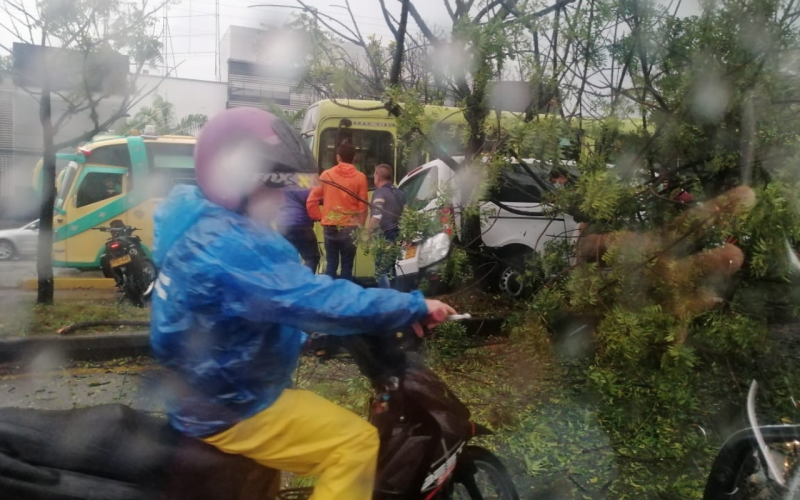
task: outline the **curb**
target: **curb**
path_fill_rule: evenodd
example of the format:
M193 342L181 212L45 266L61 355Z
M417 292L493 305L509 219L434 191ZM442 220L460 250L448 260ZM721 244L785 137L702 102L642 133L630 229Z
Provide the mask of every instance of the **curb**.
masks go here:
M74 361L102 362L120 358L147 356L152 356L148 332L119 333L88 335L48 335L0 339L0 363L19 362L29 362L46 353L55 353L59 356ZM469 335L480 336L508 336L502 329L503 319L491 318L472 318L463 322Z
M151 352L148 332L132 332L130 333L116 333L105 335L38 336L21 338L0 339L0 363L19 362L27 362L46 353L55 353L59 356L74 361L83 361L98 362L127 357L150 356Z
M115 283L113 279L109 278L54 278L54 290L89 289L115 289ZM20 284L19 288L25 290L36 290L39 282L35 279L29 279L24 281Z

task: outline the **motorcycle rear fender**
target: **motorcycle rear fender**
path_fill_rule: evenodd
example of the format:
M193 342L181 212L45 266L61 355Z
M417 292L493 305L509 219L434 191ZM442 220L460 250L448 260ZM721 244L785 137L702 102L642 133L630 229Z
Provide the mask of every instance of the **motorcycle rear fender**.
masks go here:
M729 498L737 487L736 480L739 469L747 458L759 448L752 429L745 429L737 432L727 439L719 451L711 467L705 488L703 500L712 500ZM774 426L763 426L759 428L768 444L796 440L800 435L800 425L776 425Z

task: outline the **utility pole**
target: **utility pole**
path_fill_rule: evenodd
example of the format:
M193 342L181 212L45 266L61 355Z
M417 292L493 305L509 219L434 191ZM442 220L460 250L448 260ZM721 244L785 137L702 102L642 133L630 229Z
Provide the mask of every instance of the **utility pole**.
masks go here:
M215 75L218 82L221 81L220 52L220 21L219 0L215 0Z

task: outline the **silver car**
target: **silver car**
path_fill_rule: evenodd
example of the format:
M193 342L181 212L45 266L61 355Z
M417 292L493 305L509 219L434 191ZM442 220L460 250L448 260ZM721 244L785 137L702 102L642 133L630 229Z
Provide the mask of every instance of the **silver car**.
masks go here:
M37 244L39 229L39 219L17 229L0 230L0 261L6 261L18 255L35 255L37 251Z

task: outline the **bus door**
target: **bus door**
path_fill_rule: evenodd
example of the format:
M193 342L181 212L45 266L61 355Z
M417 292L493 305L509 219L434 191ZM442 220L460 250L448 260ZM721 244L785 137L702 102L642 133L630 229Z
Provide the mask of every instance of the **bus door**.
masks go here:
M99 267L99 259L108 236L106 233L91 230L95 227L108 226L112 220L120 220L128 224L126 192L128 192L129 177L127 168L86 164L80 169L70 195L64 202L64 223L56 233L57 239L64 244L64 261L68 267L82 267L86 268Z
M333 167L336 163L336 150L342 139L347 139L353 145L356 151L354 162L355 167L367 177L370 201L374 187L374 180L373 176L375 167L380 164L387 164L395 168L395 159L394 134L386 127L375 129L369 129L334 127L328 127L321 132L318 147L318 163L321 171ZM363 249L358 252L354 266L354 277L370 281L374 276L374 256L364 254ZM318 236L320 243L322 238Z

